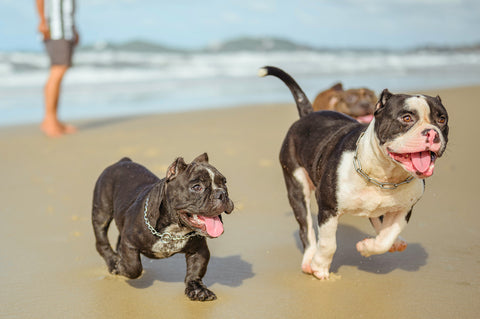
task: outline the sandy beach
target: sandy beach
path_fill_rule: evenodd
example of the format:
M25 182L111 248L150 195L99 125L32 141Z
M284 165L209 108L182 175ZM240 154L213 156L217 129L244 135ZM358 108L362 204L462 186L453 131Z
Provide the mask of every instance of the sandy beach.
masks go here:
M478 196L480 175L476 167L480 153L472 135L479 115L480 87L466 87L414 93L439 94L451 116L449 142L445 155L438 160L434 176L427 180L426 192L414 209L410 223L401 235L410 243L405 252L363 258L355 249L356 242L375 233L367 219L346 216L342 218L337 234L338 247L332 263L332 281L322 282L302 273L300 267L302 253L298 233L298 227L288 202L278 158L279 149L289 125L299 117L294 104L258 105L184 113L124 118L97 119L75 122L79 129L77 134L51 140L42 135L37 125L0 127L1 175L0 272L0 318L370 318L477 318L480 311L480 244ZM204 283L219 296L215 302L191 302L184 294L185 261L183 254L161 260L143 259L144 273L140 279L129 280L108 274L105 263L95 250L90 217L93 186L98 176L105 167L125 156L144 165L162 178L169 164L179 155L189 162L202 152L207 152L211 162L227 177L230 195L237 206L233 213L224 217L225 232L220 238L208 240L212 256Z

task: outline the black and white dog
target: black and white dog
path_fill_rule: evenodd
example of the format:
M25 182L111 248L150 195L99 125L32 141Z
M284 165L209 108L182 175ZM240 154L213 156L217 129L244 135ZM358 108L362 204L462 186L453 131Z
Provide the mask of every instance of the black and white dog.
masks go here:
M233 202L229 199L225 177L214 167L208 163L208 155L204 153L196 158L192 163L186 164L182 158L178 158L169 166L165 179L160 179L143 166L125 158L105 169L96 182L93 199L92 219L97 251L105 259L109 272L133 279L140 276L143 269L140 257L141 253L150 258L166 258L178 253L185 253L187 266L185 281L185 293L190 299L203 301L216 299L216 295L203 284L202 279L206 272L210 256L205 237L214 238L220 236L223 232L222 213L231 213L234 208ZM119 231L116 252L112 248L106 233L113 218Z
M336 233L339 217L345 214L368 217L377 233L377 237L365 239L357 243L356 248L364 256L405 250L407 244L399 235L410 219L413 207L424 193L424 179L432 175L436 158L440 157L445 150L448 138L448 114L439 97L419 95L392 94L385 88L377 103L373 121L368 126L340 113L329 111L314 112L308 99L295 80L282 70L274 67L267 66L259 70L259 76L274 75L286 84L293 94L300 117L290 128L283 143L279 156L283 171L290 203L300 227L300 236L304 249L302 271L323 280L329 278L329 268L336 249ZM318 218L318 243L315 235L310 210L311 191L315 191L319 211Z

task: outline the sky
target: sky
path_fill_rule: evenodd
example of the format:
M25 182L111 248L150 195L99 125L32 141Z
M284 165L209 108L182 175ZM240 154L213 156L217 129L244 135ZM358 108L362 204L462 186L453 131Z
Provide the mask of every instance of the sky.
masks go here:
M480 43L480 1L476 0L268 0L178 0L174 1L154 0L77 0L77 13L76 18L82 44L86 45L98 42L123 42L134 39L142 39L177 48L191 49L200 48L238 37L279 37L315 47L346 48L380 48L401 49L427 45L468 45ZM37 32L38 20L34 0L0 0L0 51L31 50L35 51L44 50Z

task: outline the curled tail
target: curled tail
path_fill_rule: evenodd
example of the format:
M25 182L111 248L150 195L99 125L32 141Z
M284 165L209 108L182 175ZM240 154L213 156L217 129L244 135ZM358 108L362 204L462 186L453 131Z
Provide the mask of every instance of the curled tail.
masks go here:
M275 76L276 77L283 81L290 90L295 100L300 117L303 117L308 114L314 112L312 105L303 91L297 83L291 76L281 69L271 66L265 66L259 69L258 75L262 77L269 75Z

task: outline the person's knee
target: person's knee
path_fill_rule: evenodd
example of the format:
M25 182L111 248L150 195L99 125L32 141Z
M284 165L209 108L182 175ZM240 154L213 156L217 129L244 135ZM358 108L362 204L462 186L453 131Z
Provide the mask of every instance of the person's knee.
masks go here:
M68 70L69 66L67 65L52 65L51 68L51 73L59 76L63 76L66 71Z
M59 84L62 80L64 75L68 69L68 66L66 65L53 65L50 70L49 80L47 80L51 83L58 82Z

